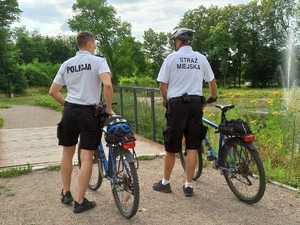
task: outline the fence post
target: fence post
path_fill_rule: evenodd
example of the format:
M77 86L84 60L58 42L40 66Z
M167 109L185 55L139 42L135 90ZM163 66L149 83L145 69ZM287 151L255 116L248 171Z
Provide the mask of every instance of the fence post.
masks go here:
M123 100L123 88L119 86L120 95L120 99L121 111L121 115L124 116Z
M154 102L155 103L154 95L154 91L152 88L151 93L151 112L152 128L152 137L153 141L156 141L156 131L155 116L155 106Z
M136 88L133 89L134 99L134 115L135 129L135 133L139 134L137 133L139 132L138 125L138 118L137 103L137 95L136 91L137 92Z

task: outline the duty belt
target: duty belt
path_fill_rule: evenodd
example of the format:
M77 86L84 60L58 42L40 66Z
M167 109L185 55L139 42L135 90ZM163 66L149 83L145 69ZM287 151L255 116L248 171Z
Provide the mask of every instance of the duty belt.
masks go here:
M179 102L183 102L183 97L181 96L178 97L170 98L169 101L171 103ZM202 100L203 98L203 96L195 95L188 95L189 99L192 100Z
M65 101L65 107L69 107L80 108L93 108L96 106L94 105L84 105L72 103Z

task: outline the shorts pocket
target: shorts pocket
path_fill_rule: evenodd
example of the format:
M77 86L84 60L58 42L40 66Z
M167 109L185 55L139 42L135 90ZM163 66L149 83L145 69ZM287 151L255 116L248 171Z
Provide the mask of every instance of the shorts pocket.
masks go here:
M173 142L173 133L174 133L172 128L170 127L166 127L163 131L164 140L164 144L167 145L168 145Z

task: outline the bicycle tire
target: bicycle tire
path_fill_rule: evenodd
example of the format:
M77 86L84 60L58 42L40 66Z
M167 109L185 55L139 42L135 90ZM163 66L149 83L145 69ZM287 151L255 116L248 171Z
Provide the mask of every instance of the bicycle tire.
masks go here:
M203 169L203 162L202 151L203 147L202 145L201 149L197 150L197 159L196 168L193 176L193 180L195 180L199 179L202 173ZM185 173L186 171L186 151L183 149L179 154L181 164L184 171Z
M265 192L266 185L266 181L264 168L259 156L257 149L253 149L253 143L245 143L242 138L236 137L227 140L227 146L231 153L231 160L224 144L222 148L221 159L221 166L228 168L225 170L223 170L223 174L228 185L231 190L236 197L243 202L249 204L253 204L258 202L263 196ZM232 158L234 161L233 163Z
M121 154L115 158L116 166L116 172L117 182L112 181L112 191L114 199L118 209L122 215L126 218L130 218L134 216L138 209L140 197L139 181L138 178L137 169L133 161L129 163L126 159L124 155Z
M96 150L93 157L93 161L91 177L88 186L88 188L95 191L100 188L101 185L103 180L103 164L101 160L97 155L97 151ZM78 145L78 155L77 153L78 159L78 165L80 169L81 167L81 162L80 155L81 151L80 142Z

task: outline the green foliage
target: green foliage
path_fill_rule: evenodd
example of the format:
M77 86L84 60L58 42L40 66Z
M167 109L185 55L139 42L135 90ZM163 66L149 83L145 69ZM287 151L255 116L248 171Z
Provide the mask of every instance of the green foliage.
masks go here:
M47 50L46 44L45 41L46 39L42 36L36 32L29 33L23 28L17 28L14 33L14 37L16 40L16 44L17 48L21 50L22 53L21 60L22 63L31 63L34 59L38 59L38 61L43 62L48 62L50 58L50 54Z
M150 77L148 76L144 76L137 79L137 86L140 87L149 87L156 88L157 86L157 82Z
M121 86L127 86L132 87L136 86L137 82L138 77L137 79L137 77L120 77L119 80L118 84Z
M131 26L128 22L123 22L116 16L117 10L113 7L107 5L107 0L91 0L87 1L83 0L78 0L73 4L72 9L77 14L69 20L69 24L72 31L89 31L94 35L99 42L98 46L98 54L105 56L112 72L114 81L115 83L118 79L118 75L127 76L131 75L136 66L129 62L134 59L129 56L133 53L129 50L136 48L132 41L131 34ZM118 55L117 52L126 52L126 55ZM129 60L122 60L122 56L128 59Z
M48 87L51 85L52 81L49 76L40 69L33 64L31 62L30 64L24 65L22 67L23 73L26 78L28 85L32 87Z
M46 169L49 171L60 171L61 167L61 165L49 165L49 167L48 165Z
M4 125L4 121L3 118L0 117L0 127L1 129Z
M32 166L28 164L26 165L28 166L23 166L11 168L1 169L0 172L0 178L11 178L16 177L18 176L27 174L32 172Z
M75 48L74 43L75 37L68 37L60 36L58 37L46 37L45 42L46 48L50 55L50 62L54 64L60 64L75 55L76 51L76 46Z
M63 111L63 107L59 104L49 95L39 95L34 97L35 104L39 106L44 106L52 108L56 110L57 111L61 112Z
M133 77L120 77L119 80L119 86L123 86L136 87L134 86L141 87L151 87L156 88L157 86L157 82L150 77L148 76L137 77L135 76Z
M169 39L168 34L162 33L164 32L156 33L155 33L153 29L150 28L149 30L144 32L144 41L143 46L145 50L146 54L148 58L151 62L150 69L153 80L154 79L156 78L165 57L171 52L169 44Z
M21 11L18 7L18 1L16 0L4 0L0 1L0 27L7 27L12 23L19 20L19 16L21 12Z
M196 30L196 38L193 44L194 49L207 55L218 80L220 80L219 85L227 86L240 87L245 82L251 82L252 87L268 87L281 86L281 81L278 75L278 66L285 68L281 60L284 56L285 52L283 50L290 47L286 43L288 32L292 27L292 21L299 17L296 16L297 6L297 1L289 0L288 1L282 0L277 1L267 0L262 1L252 1L247 4L241 5L229 5L222 8L215 6L208 8L201 6L184 14L184 18L179 23L178 27L188 27ZM295 49L299 49L299 27L295 26L294 31L296 40L293 44ZM299 64L299 57L292 60L292 64L296 65ZM287 72L284 68L280 74L286 76ZM297 78L300 79L300 73L297 71Z

